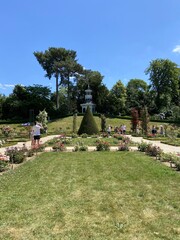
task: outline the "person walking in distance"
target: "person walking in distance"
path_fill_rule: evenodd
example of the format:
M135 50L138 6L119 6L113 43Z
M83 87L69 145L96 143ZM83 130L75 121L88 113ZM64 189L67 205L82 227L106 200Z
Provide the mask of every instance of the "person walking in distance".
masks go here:
M42 129L42 125L40 123L36 122L35 121L35 125L33 127L34 141L34 146L39 147L40 137L41 136L40 129Z

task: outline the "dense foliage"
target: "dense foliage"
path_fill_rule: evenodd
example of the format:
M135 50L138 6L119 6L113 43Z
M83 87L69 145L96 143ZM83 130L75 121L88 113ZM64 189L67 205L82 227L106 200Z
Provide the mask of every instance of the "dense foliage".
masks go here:
M103 77L100 72L84 68L78 63L76 51L59 48L50 47L45 52L34 52L34 55L41 66L46 73L45 76L51 79L53 76L56 80L56 91L52 92L48 87L44 87L40 85L26 86L16 85L12 93L8 96L0 95L0 119L16 119L33 120L37 114L45 109L50 118L56 118L71 115L75 112L82 112L81 104L85 102L85 91L88 87L92 90L93 102L96 106L97 113L113 116L131 115L132 109L136 109L139 115L142 115L144 120L143 109L147 111L150 116L154 116L157 120L168 118L173 121L180 122L180 70L177 64L167 59L158 59L152 60L144 72L149 75L149 86L143 79L130 79L126 86L119 79L110 90L103 83ZM143 127L146 133L145 124Z

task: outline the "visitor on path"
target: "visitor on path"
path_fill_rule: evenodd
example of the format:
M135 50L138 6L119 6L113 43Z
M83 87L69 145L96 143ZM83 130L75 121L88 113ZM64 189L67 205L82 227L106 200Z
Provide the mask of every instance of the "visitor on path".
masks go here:
M34 139L33 143L34 147L39 147L40 137L41 135L40 130L43 128L41 124L37 122L35 122L35 125L33 127L32 132L33 130Z
M122 134L126 134L126 125L123 124L121 128L122 130Z
M109 125L107 131L107 132L110 137L111 133L112 127Z
M164 129L162 125L160 125L160 134L163 135L164 135Z
M157 131L154 125L152 127L152 135L155 136L157 132Z
M30 133L31 147L34 146L34 131L33 126Z

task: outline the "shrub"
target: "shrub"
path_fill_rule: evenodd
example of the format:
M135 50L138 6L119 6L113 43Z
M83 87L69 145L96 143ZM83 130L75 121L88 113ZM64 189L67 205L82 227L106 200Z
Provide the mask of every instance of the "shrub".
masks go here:
M74 150L74 151L78 152L76 151L87 151L88 149L89 148L85 145L83 144L85 143L79 142L75 145Z
M126 142L121 141L118 147L118 151L129 151L129 144L125 143Z
M0 129L2 130L2 134L6 137L9 137L10 135L13 131L14 130L10 127L8 126L4 126Z
M72 133L71 137L73 138L77 138L79 136L75 133Z
M162 152L163 151L159 148L161 147L151 145L150 143L147 147L145 152L147 153L145 154L149 154L147 155L158 157L156 156L161 156Z
M130 144L131 141L129 137L125 136L123 136L122 141L127 144Z
M31 149L35 152L43 152L45 148L46 144L40 144L39 146L35 145L34 147L33 145Z
M100 136L98 135L92 135L91 138L98 138Z
M88 136L88 134L84 133L80 136L83 138L87 138Z
M61 142L56 142L58 143L55 143L52 147L53 150L56 151L65 151L66 149L65 145Z
M5 142L5 140L0 140L0 147L2 147Z
M79 135L86 133L86 134L91 135L99 133L98 127L94 119L92 112L90 110L89 106L88 106L84 116L83 118L79 129L78 132Z
M64 144L68 144L67 145L71 143L71 139L67 138L65 138L60 141Z
M99 140L97 141L96 142L96 150L99 151L109 151L110 150L110 146L109 143L104 141Z
M103 132L101 135L101 137L105 138L109 137L109 136L107 132Z
M32 157L34 155L34 151L35 150L31 149L27 151L26 156L28 157Z
M10 163L14 163L17 164L22 163L25 159L25 154L26 150L22 148L12 147L8 148L6 150L6 155L10 157L9 158Z
M180 160L177 160L175 163L177 170L180 171Z
M138 150L142 152L145 152L149 144L145 142L142 141L142 142L138 144Z
M177 155L170 153L163 153L161 157L161 161L164 161L172 163L170 164L174 163L178 171L179 169L180 171L180 159L179 155Z
M6 171L8 169L8 165L9 165L7 161L1 160L0 161L0 172Z
M123 139L123 135L119 134L114 134L113 137L119 140L122 140Z

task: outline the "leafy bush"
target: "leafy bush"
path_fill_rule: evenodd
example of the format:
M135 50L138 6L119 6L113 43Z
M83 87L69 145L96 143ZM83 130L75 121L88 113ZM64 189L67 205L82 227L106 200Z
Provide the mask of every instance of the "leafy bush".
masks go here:
M126 142L121 141L118 147L118 151L129 151L129 144L125 143Z
M0 147L4 146L2 145L5 144L5 140L0 140Z
M92 138L98 138L100 136L95 134L90 137Z
M8 165L9 165L7 161L1 160L0 161L0 172L6 171L8 169Z
M75 133L72 133L71 137L73 138L77 138L79 136Z
M123 135L119 134L114 134L113 137L119 140L122 140L123 139Z
M66 149L65 145L61 142L56 142L58 143L55 143L52 147L53 150L56 151L65 151Z
M83 138L87 138L88 136L88 134L84 133L80 136Z
M161 147L151 145L150 143L147 147L145 152L147 153L145 154L149 154L147 155L158 157L156 156L161 156L162 152L163 151L159 148Z
M107 132L103 132L101 135L101 137L106 138L109 136Z
M161 161L168 162L172 163L170 164L174 163L178 171L180 170L180 156L175 154L169 153L163 153L161 157Z
M67 145L71 143L71 139L67 138L65 138L60 141L64 144L68 144Z
M31 149L35 152L43 152L45 148L46 144L40 144L39 146L35 145L34 147L33 145Z
M142 141L142 142L138 144L138 150L142 152L145 152L149 144L145 142Z
M35 150L31 149L27 151L26 156L28 157L32 157L34 155L34 151Z
M85 145L84 144L83 142L79 142L75 145L74 150L75 152L80 151L87 151L88 149L89 148Z
M178 133L177 136L177 138L180 138L180 133Z
M177 170L180 171L180 160L177 160L175 163Z
M22 163L25 159L25 153L27 150L22 148L12 147L6 149L6 153L5 154L10 157L9 158L10 163L14 163L17 164Z
M5 137L9 137L13 131L13 129L11 127L7 126L3 126L1 129L2 133Z
M110 150L110 146L108 142L103 141L99 140L97 140L96 143L96 150L99 151L109 151Z
M125 136L123 136L122 141L127 144L130 144L131 141L129 137Z

